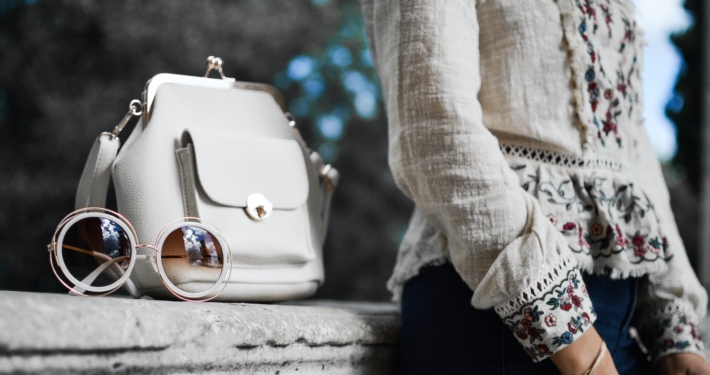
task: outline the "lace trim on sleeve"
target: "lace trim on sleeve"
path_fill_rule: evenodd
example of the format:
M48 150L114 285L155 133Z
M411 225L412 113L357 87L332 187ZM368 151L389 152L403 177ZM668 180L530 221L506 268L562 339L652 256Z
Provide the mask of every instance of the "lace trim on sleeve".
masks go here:
M526 352L533 361L540 361L569 345L585 331L597 318L579 270L573 261L568 258L562 258L543 279L533 283L527 290L495 307L495 311L501 316L505 325L512 330L515 336L524 347Z
M699 320L690 302L684 299L674 299L661 308L643 316L637 324L640 335L645 347L649 350L654 362L666 355L677 353L692 353L700 355L707 360L701 335L699 329Z

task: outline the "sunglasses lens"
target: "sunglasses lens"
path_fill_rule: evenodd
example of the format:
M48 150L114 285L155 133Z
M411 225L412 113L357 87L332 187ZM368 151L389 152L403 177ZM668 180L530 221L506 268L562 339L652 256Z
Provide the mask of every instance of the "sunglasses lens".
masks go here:
M169 281L178 289L189 294L204 294L212 290L221 291L216 285L225 282L223 275L225 258L222 247L216 236L202 228L187 224L174 230L167 236L162 246L161 264Z
M74 278L71 283L81 287L85 285L92 287L105 287L111 285L122 276L129 263L131 250L130 241L123 228L113 220L97 217L88 217L71 224L66 231L58 249L69 278Z

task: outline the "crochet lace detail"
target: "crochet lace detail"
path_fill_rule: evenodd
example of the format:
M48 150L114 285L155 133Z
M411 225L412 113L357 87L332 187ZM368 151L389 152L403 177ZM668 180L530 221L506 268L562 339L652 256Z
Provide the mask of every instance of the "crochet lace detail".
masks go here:
M644 315L636 325L643 340L644 346L649 349L652 358L657 359L664 355L676 353L691 352L706 357L704 346L700 332L699 321L691 303L685 299L676 298L664 306Z
M605 169L616 172L620 172L624 170L624 166L621 162L609 159L599 157L587 158L583 158L566 155L553 151L539 149L509 144L501 144L500 148L504 155L518 157L544 163L573 168L582 168Z
M554 264L542 278L530 284L528 288L504 303L498 305L493 309L502 317L508 316L520 311L523 305L528 304L544 297L545 295L550 293L553 288L568 278L568 274L570 270L576 268L576 263L570 255L564 255Z

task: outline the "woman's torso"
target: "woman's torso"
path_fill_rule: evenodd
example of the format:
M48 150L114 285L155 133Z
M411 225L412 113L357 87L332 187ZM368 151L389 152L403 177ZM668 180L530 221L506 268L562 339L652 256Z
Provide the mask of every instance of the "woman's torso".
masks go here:
M528 1L506 0L478 0L481 87L478 96L483 112L483 123L498 139L501 150L511 168L518 174L522 188L537 198L554 227L564 235L584 270L621 278L667 270L665 262L682 243L672 224L672 214L661 204L659 209L654 202L667 202L668 198L661 171L643 126L641 80L643 33L635 21L633 4L628 0L544 0ZM401 285L422 266L446 261L446 239L416 210L389 286L396 293L401 290Z

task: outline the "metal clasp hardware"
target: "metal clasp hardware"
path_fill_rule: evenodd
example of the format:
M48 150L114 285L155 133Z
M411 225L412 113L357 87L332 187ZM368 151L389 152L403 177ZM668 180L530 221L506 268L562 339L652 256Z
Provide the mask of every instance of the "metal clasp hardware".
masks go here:
M110 134L110 138L113 139L117 137L133 116L138 116L142 115L142 104L139 100L135 99L130 102L128 112L124 116L120 122L118 123Z
M289 126L293 128L296 126L296 119L294 115L289 112L285 112L284 114L285 116L289 121Z
M227 77L224 75L222 67L223 61L220 57L210 56L207 59L207 70L204 76L206 79L212 70L217 70L223 80L234 82L236 78Z
M335 189L337 185L337 181L334 180L330 178L328 174L331 170L332 168L331 164L327 164L321 169L320 174L321 178L323 179L324 183L326 189L331 191Z
M247 204L245 210L248 216L253 220L257 221L261 221L265 219L270 216L273 210L273 205L264 195L257 193L250 195L247 199Z

